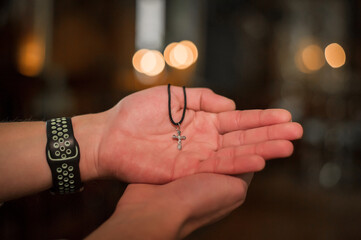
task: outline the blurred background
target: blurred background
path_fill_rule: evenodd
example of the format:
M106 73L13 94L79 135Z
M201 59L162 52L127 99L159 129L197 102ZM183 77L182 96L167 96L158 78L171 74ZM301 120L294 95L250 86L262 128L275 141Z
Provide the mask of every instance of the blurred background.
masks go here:
M0 4L0 121L44 120L52 117L69 116L106 110L130 93L157 85L170 83L190 87L207 87L236 101L238 109L270 108L279 107L288 109L293 115L293 119L304 126L304 139L295 142L295 153L291 158L269 161L265 170L255 175L245 204L223 220L194 232L186 239L361 239L361 43L361 2L356 0L221 0L200 1L182 0L111 0L107 1L33 0L3 0ZM120 182L107 180L88 183L82 193L69 196L52 196L47 192L4 203L0 208L0 239L79 239L86 236L110 216L126 185Z

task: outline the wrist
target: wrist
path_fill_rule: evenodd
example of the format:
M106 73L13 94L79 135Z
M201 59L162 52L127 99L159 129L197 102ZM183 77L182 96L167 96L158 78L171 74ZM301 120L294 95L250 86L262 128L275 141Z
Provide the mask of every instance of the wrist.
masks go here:
M102 177L98 169L98 152L100 139L103 131L103 127L104 121L102 121L101 114L88 114L86 115L81 115L72 117L72 123L73 127L74 135L79 145L80 153L80 160L79 165L81 177L82 181L84 182L98 178Z
M183 218L181 214L174 215L173 209L168 210L164 205L151 202L144 204L123 204L119 202L117 209L110 218L97 229L89 235L86 239L104 239L104 240L117 238L122 239L142 239L146 236L147 239L180 239L179 231L183 223Z
M121 229L123 236L132 239L143 239L145 235L150 239L180 239L180 231L183 227L186 217L178 208L164 201L164 203L155 201L151 201L144 204L135 204L124 206L120 203L118 206L116 211L112 217L116 218L123 223L118 225Z

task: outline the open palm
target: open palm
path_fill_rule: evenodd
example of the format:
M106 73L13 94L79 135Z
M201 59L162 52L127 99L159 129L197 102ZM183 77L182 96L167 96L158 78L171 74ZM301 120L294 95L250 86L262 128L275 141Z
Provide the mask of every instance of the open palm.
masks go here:
M160 86L135 93L123 99L113 108L108 113L108 124L100 142L98 166L101 171L128 182L163 183L191 174L201 172L207 172L229 174L237 174L261 170L264 166L264 159L268 159L289 156L294 149L290 140L296 139L302 136L302 128L299 124L290 122L291 116L287 111L278 109L262 110L234 111L235 106L232 100L218 95L207 89L187 89L187 106L185 118L181 126L182 135L186 136L186 140L182 140L183 150L177 150L177 141L171 137L177 134L175 127L170 121L168 111L168 98L166 86ZM182 89L178 87L172 87L172 117L177 122L181 118L184 101Z

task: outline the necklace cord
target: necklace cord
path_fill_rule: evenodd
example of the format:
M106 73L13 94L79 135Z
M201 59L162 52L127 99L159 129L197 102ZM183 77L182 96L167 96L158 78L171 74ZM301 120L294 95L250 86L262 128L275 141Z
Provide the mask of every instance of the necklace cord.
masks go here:
M183 122L185 115L187 104L185 86L181 87L183 88L184 101L184 104L182 116L179 122L176 123L173 119L172 117L171 106L171 99L170 84L168 84L168 104L169 116L170 120L174 125L178 126Z

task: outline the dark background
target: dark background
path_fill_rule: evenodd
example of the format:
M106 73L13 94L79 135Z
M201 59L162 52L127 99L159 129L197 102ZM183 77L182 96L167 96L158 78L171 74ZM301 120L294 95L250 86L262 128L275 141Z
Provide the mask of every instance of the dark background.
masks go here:
M156 85L169 83L191 87L206 87L235 100L238 109L281 107L288 109L293 115L293 120L301 123L304 127L304 139L295 142L295 153L291 158L268 161L265 171L256 174L249 190L245 204L223 220L194 232L186 239L361 239L361 160L360 156L361 128L361 5L360 1L324 0L315 1L287 0L242 0L204 1L178 0L166 1L165 36L162 52L167 44L174 41L191 40L198 46L199 56L198 61L188 69L179 70L168 67L150 85L140 81L132 66L132 57L136 50L135 41L136 1L75 1L43 0L33 1L18 0L0 2L0 121L42 120L59 116L70 116L106 110L130 93ZM5 203L0 208L0 239L36 239L83 238L108 218L127 184L116 181L97 181L88 183L82 193L69 196L53 196L46 192ZM336 70L326 63L316 71L305 71L297 65L297 54L305 45L315 44L322 49L332 42L338 42L346 51L346 64ZM19 63L20 50L30 36L41 36L46 46L44 65L39 73L31 75L22 73Z

